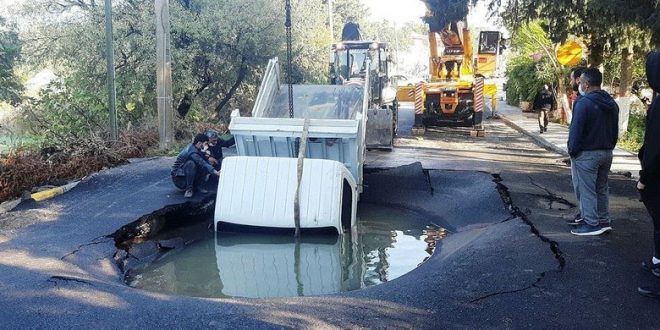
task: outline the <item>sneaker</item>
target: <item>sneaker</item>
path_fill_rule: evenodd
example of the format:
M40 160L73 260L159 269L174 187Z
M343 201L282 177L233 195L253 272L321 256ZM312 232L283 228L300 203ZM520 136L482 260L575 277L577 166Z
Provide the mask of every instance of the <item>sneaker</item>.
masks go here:
M547 132L547 127L544 127L543 130L545 132Z
M541 134L545 131L544 130L543 128L540 128L540 132Z
M191 189L189 189L185 191L184 196L186 198L191 198L193 195L193 190Z
M652 273L654 276L659 277L660 277L660 264L654 264L652 260L647 260L649 261L643 261L642 264L642 269L643 269Z
M599 225L593 226L586 223L581 223L583 224L577 225L575 229L571 230L571 234L582 236L593 236L602 234L611 230L612 228L608 226Z
M199 187L198 189L197 187L197 191L203 194L207 194L209 191L207 189Z
M578 213L573 219L569 220L566 221L567 224L572 226L576 226L584 222L583 218ZM607 220L599 220L599 224L605 227L611 227L611 221Z
M572 226L576 226L581 224L584 223L584 222L580 214L577 214L573 219L569 220L566 221L567 224Z
M656 298L656 299L660 298L660 291L656 291L652 289L643 287L638 287L638 293L644 296L652 298Z

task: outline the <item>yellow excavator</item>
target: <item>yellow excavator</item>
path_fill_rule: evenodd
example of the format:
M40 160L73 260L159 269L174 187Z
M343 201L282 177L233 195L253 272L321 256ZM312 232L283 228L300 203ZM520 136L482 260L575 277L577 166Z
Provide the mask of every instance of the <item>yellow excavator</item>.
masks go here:
M434 28L429 24L428 40L430 49L429 66L429 80L416 85L401 86L397 90L397 99L401 102L415 102L415 127L421 127L449 122L462 123L466 125L472 125L483 133L481 124L484 96L491 96L491 105L494 109L496 105L496 95L497 89L495 83L489 80L496 74L498 58L503 49L502 34L498 31L481 31L479 36L475 54L470 30L464 21L451 21L446 27ZM427 2L426 17L432 17L434 14Z

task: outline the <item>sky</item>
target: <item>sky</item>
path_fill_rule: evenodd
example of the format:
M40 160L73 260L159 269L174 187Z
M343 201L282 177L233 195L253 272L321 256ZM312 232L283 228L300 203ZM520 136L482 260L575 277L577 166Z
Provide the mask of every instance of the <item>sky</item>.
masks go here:
M386 19L394 22L398 25L402 25L409 21L421 21L421 17L425 15L426 8L424 2L420 0L361 0L361 2L368 6L371 12L371 20L381 20ZM480 1L475 8L471 9L468 19L468 24L474 27L495 28L495 23L486 19L487 11L484 1Z
M6 0L0 0L0 13L4 13L5 12L5 8L9 6L10 5L10 1Z
M361 2L368 6L372 15L371 19L378 20L387 19L394 22L398 25L402 25L409 21L420 21L422 16L425 14L425 4L420 0L361 0Z
M8 15L10 12L9 8L16 6L25 2L25 0L0 0L0 14Z
M398 25L402 25L409 21L421 21L420 17L425 15L425 6L423 1L419 0L359 0L369 7L372 15L371 20L381 20L386 19L394 22ZM492 22L488 22L483 18L486 14L486 10L485 5L481 4L471 12L468 18L470 25L474 25L492 27ZM24 2L24 0L0 0L0 13L2 13L6 8L19 3Z

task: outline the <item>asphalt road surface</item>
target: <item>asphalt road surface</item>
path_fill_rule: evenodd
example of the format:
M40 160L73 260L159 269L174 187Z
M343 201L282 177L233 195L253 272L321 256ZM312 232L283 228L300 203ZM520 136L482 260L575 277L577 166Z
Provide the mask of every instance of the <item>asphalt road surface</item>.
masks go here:
M398 139L394 151L372 151L368 154L363 201L416 210L426 215L429 222L447 227L452 233L440 242L433 256L414 271L387 283L362 290L327 296L261 299L211 299L164 295L129 288L121 282L122 273L113 259L117 252L112 239L105 237L144 215L184 202L181 192L174 189L168 174L172 158L143 159L90 176L68 193L40 203L24 203L11 212L0 215L0 319L2 328L46 327L51 328L183 327L208 328L349 328L362 327L443 328L447 327L512 328L530 327L557 328L656 328L660 302L636 294L637 285L656 285L657 280L640 269L640 262L652 254L650 219L637 197L633 180L612 175L610 203L614 229L612 233L598 237L579 237L571 235L565 221L576 213L569 170L560 156L535 145L526 137L496 120L486 121L487 137L471 138L467 128L442 128L429 130L425 136Z

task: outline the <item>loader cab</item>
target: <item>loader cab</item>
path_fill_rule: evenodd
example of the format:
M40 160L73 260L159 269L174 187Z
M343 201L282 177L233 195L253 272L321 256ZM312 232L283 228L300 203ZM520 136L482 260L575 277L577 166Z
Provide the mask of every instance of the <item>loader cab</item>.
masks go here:
M498 31L481 31L480 33L478 46L477 57L475 63L475 73L480 74L486 77L492 77L497 73L498 59L499 55L501 55L504 48L504 44L502 38L502 33Z
M366 75L366 64L368 59L371 64L371 71L370 73L372 102L381 103L383 89L389 83L388 79L389 59L387 44L371 41L345 41L333 45L330 60L330 84L346 84L352 81L359 81L365 79Z

